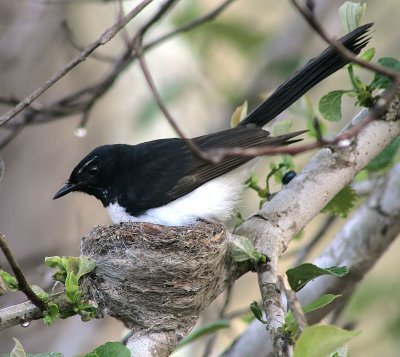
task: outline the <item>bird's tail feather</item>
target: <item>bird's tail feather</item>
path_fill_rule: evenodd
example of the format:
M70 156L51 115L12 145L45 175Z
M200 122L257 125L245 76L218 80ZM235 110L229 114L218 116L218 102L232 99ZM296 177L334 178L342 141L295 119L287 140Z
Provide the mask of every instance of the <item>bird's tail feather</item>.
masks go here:
M264 126L291 105L313 87L348 63L350 62L345 59L332 47L328 47L317 57L312 59L304 66L300 69L290 78L281 85L261 104L252 111L239 125L255 124L260 127ZM373 23L369 23L357 28L343 37L339 40L346 48L356 54L360 53L361 49L369 42L368 31L371 27Z
M298 142L304 140L302 139L297 139L289 140L291 139L309 131L310 130L300 130L302 131L298 131L278 136L270 136L267 138L268 144L268 146L278 146L287 145Z

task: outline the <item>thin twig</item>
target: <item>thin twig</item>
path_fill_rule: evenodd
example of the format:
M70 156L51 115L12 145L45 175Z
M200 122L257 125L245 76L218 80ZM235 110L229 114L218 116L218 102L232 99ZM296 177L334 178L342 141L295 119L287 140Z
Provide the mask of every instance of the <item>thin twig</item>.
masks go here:
M3 252L13 271L18 282L18 286L19 290L23 292L32 303L42 311L47 310L47 304L40 299L34 292L29 285L25 277L16 260L8 246L7 241L4 234L0 234L0 248Z
M370 113L359 123L331 140L321 138L313 142L295 146L266 146L250 148L246 149L240 148L225 149L225 148L210 150L208 153L212 162L217 163L228 157L254 157L264 155L276 155L283 154L296 155L318 148L325 146L338 144L343 147L351 144L349 140L355 136L373 120L373 115Z
M66 65L41 86L28 96L25 98L17 105L0 117L0 127L13 118L33 102L37 98L56 83L56 82L62 78L80 63L84 61L96 48L109 42L123 27L143 10L147 6L154 0L143 0L130 12L126 16L104 32L96 41L89 45L82 51L80 55L75 58Z
M329 36L316 19L313 12L312 12L307 8L303 7L299 4L298 0L290 0L293 4L309 24L320 36L324 41L336 49L336 51L342 55L342 57L365 68L377 73L390 77L394 81L396 81L399 85L400 81L400 73L389 68L381 66L375 63L366 61L359 57L349 50L342 44Z
M287 278L281 275L278 275L278 279L281 289L284 293L287 299L288 306L292 312L297 324L300 333L304 331L308 324L307 320L303 312L301 305L296 296L296 294L291 288L288 282Z
M63 21L61 25L66 37L73 48L74 48L80 52L84 51L84 46L79 45L73 34L72 30L71 30L66 21ZM116 59L112 56L106 55L94 52L87 58L89 58L108 63L113 63Z
M331 38L316 19L313 12L309 8L303 7L299 4L298 0L291 0L292 3L313 29L319 34L321 38L335 49L344 58L362 67L372 71L389 77L392 81L391 87L386 91L383 97L376 101L371 111L372 115L370 120L374 119L384 112L389 104L393 99L397 91L400 84L400 73L391 69L392 68L385 67L372 62L369 62L358 57L339 42Z
M129 47L130 41L130 37L126 27L121 30L120 35L126 46L127 47ZM124 9L123 6L123 0L117 0L118 11L117 18L118 20L124 17L125 15Z
M116 80L121 74L136 58L136 54L132 52L132 48L128 46L119 57L116 58L108 74L98 84L79 90L71 95L68 95L49 105L37 111L27 113L20 122L8 123L3 126L9 129L16 130L27 125L35 124L39 124L71 116L78 113L85 112L89 114L89 110L112 86ZM215 9L195 20L184 25L175 31L162 35L154 40L144 45L143 50L144 52L169 39L181 32L189 30L201 25L206 22L212 20L221 13L232 0L223 3ZM168 0L158 11L153 17L148 20L146 30L158 19L173 5L176 3L176 0ZM0 146L4 147L10 140L0 141ZM23 130L21 129L12 137L14 137ZM143 36L145 29L140 30ZM19 101L12 105L18 105ZM30 107L34 106L31 102ZM11 136L6 137L11 139Z
M175 120L169 112L164 103L155 85L142 53L141 40L139 37L137 40L137 44L135 47L135 51L142 71L148 85L158 106L171 126L179 136L196 156L203 160L208 161L210 160L209 156L203 153L198 147L192 140L187 138L178 125Z

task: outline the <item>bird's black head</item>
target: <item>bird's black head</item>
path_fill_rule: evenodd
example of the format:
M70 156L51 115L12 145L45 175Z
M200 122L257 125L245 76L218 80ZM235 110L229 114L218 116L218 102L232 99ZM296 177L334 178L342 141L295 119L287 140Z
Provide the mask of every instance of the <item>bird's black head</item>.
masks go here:
M82 192L96 197L106 206L110 203L111 185L115 177L116 171L120 163L122 153L126 145L104 145L95 149L80 161L73 170L67 183L55 194L53 199L57 199L71 192Z

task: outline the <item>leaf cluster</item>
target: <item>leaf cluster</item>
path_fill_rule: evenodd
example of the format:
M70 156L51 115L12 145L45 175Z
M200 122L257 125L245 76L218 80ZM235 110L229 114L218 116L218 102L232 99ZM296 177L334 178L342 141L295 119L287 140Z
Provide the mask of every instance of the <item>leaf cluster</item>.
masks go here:
M93 260L85 256L77 257L63 257L56 256L52 257L46 257L45 264L51 268L58 269L53 275L53 279L64 284L65 288L65 296L67 300L71 305L71 311L66 311L60 312L56 304L50 304L47 312L45 313L44 320L48 325L52 324L57 316L61 318L66 318L72 315L79 314L83 321L88 321L96 316L96 306L92 303L88 303L82 300L82 294L79 288L79 279L84 275L93 271L96 265Z

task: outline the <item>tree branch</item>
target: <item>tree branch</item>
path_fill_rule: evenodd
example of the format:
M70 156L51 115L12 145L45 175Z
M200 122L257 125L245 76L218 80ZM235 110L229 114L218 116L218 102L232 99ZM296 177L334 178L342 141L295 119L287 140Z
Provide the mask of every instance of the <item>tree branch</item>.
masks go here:
M337 306L344 299L356 290L357 285L374 265L397 237L400 231L400 187L398 183L400 179L400 163L380 179L370 197L353 215L343 228L329 244L322 253L313 263L319 266L324 267L347 265L349 269L349 274L342 278L321 277L307 284L297 295L300 302L303 306L310 303L320 296L327 293L339 293L345 296L326 307L307 315L308 321L312 324L318 322ZM227 357L239 357L247 355L254 357L265 356L273 351L272 343L264 338L265 332L264 326L255 320L236 342L222 356ZM309 200L313 201L315 196L310 196Z
M273 295L277 285L277 268L274 267L292 239L300 230L304 228L339 191L352 180L355 175L387 145L400 134L400 121L392 122L376 120L364 127L347 147L335 147L322 149L314 157L294 179L256 214L236 229L235 233L250 238L258 251L266 255L273 262L272 269L265 269L259 272L259 280L263 303L274 347L279 347L275 344L276 336L282 336L281 332L284 322L281 311L277 312L275 308L278 304L278 296L274 298L275 304L270 303L271 296L264 293L267 289ZM366 117L369 113L365 110L352 121L349 126L356 125ZM399 116L398 106L392 115ZM397 91L395 101L400 95L400 91ZM275 353L279 353L275 348ZM270 327L271 320L273 323Z
M0 248L3 252L13 271L18 282L18 289L23 292L32 303L38 308L43 311L47 309L47 304L40 299L31 288L26 279L15 258L8 246L7 241L4 234L0 234Z
M292 312L295 319L297 323L298 328L300 332L303 332L306 327L307 327L308 323L302 309L302 307L297 298L296 293L292 290L286 277L282 275L278 275L278 279L281 289L286 296L288 302L288 306Z
M131 11L123 18L118 21L111 27L104 32L96 41L89 45L82 51L80 55L75 58L66 65L41 86L6 113L0 117L0 126L4 125L32 103L37 98L80 63L84 61L96 48L107 43L129 22L143 10L146 6L152 2L152 0L143 0Z
M79 125L86 124L89 117L90 111L95 104L112 86L117 79L123 72L136 58L136 54L132 51L132 47L128 45L121 55L115 59L108 72L101 81L94 85L84 88L62 98L46 106L38 106L31 103L25 114L21 119L22 120L5 123L2 127L12 131L0 141L0 148L4 147L18 135L26 125L45 123L76 114L83 113L82 119ZM234 1L229 1L225 1L208 13L190 22L175 30L160 36L149 42L143 45L143 53L182 32L191 30L192 29L214 19ZM152 18L150 18L138 32L136 36L142 36L160 17L164 15L167 11L178 0L170 0L164 3ZM16 105L15 101L7 100L7 104ZM15 107L8 112L17 108Z
M173 117L168 110L163 101L155 85L150 72L148 68L145 60L143 56L143 49L141 43L142 39L138 38L135 46L135 51L143 74L148 85L159 108L164 115L170 125L178 135L185 143L195 155L201 159L205 160L209 160L208 156L204 154L192 140L187 138L178 125Z
M30 301L28 301L23 303L8 307L0 310L0 332L14 326L31 322L29 321L37 320L43 317L43 311ZM66 299L64 293L57 293L49 297L50 301L57 304L60 312L68 311L69 314L71 314L71 306Z

